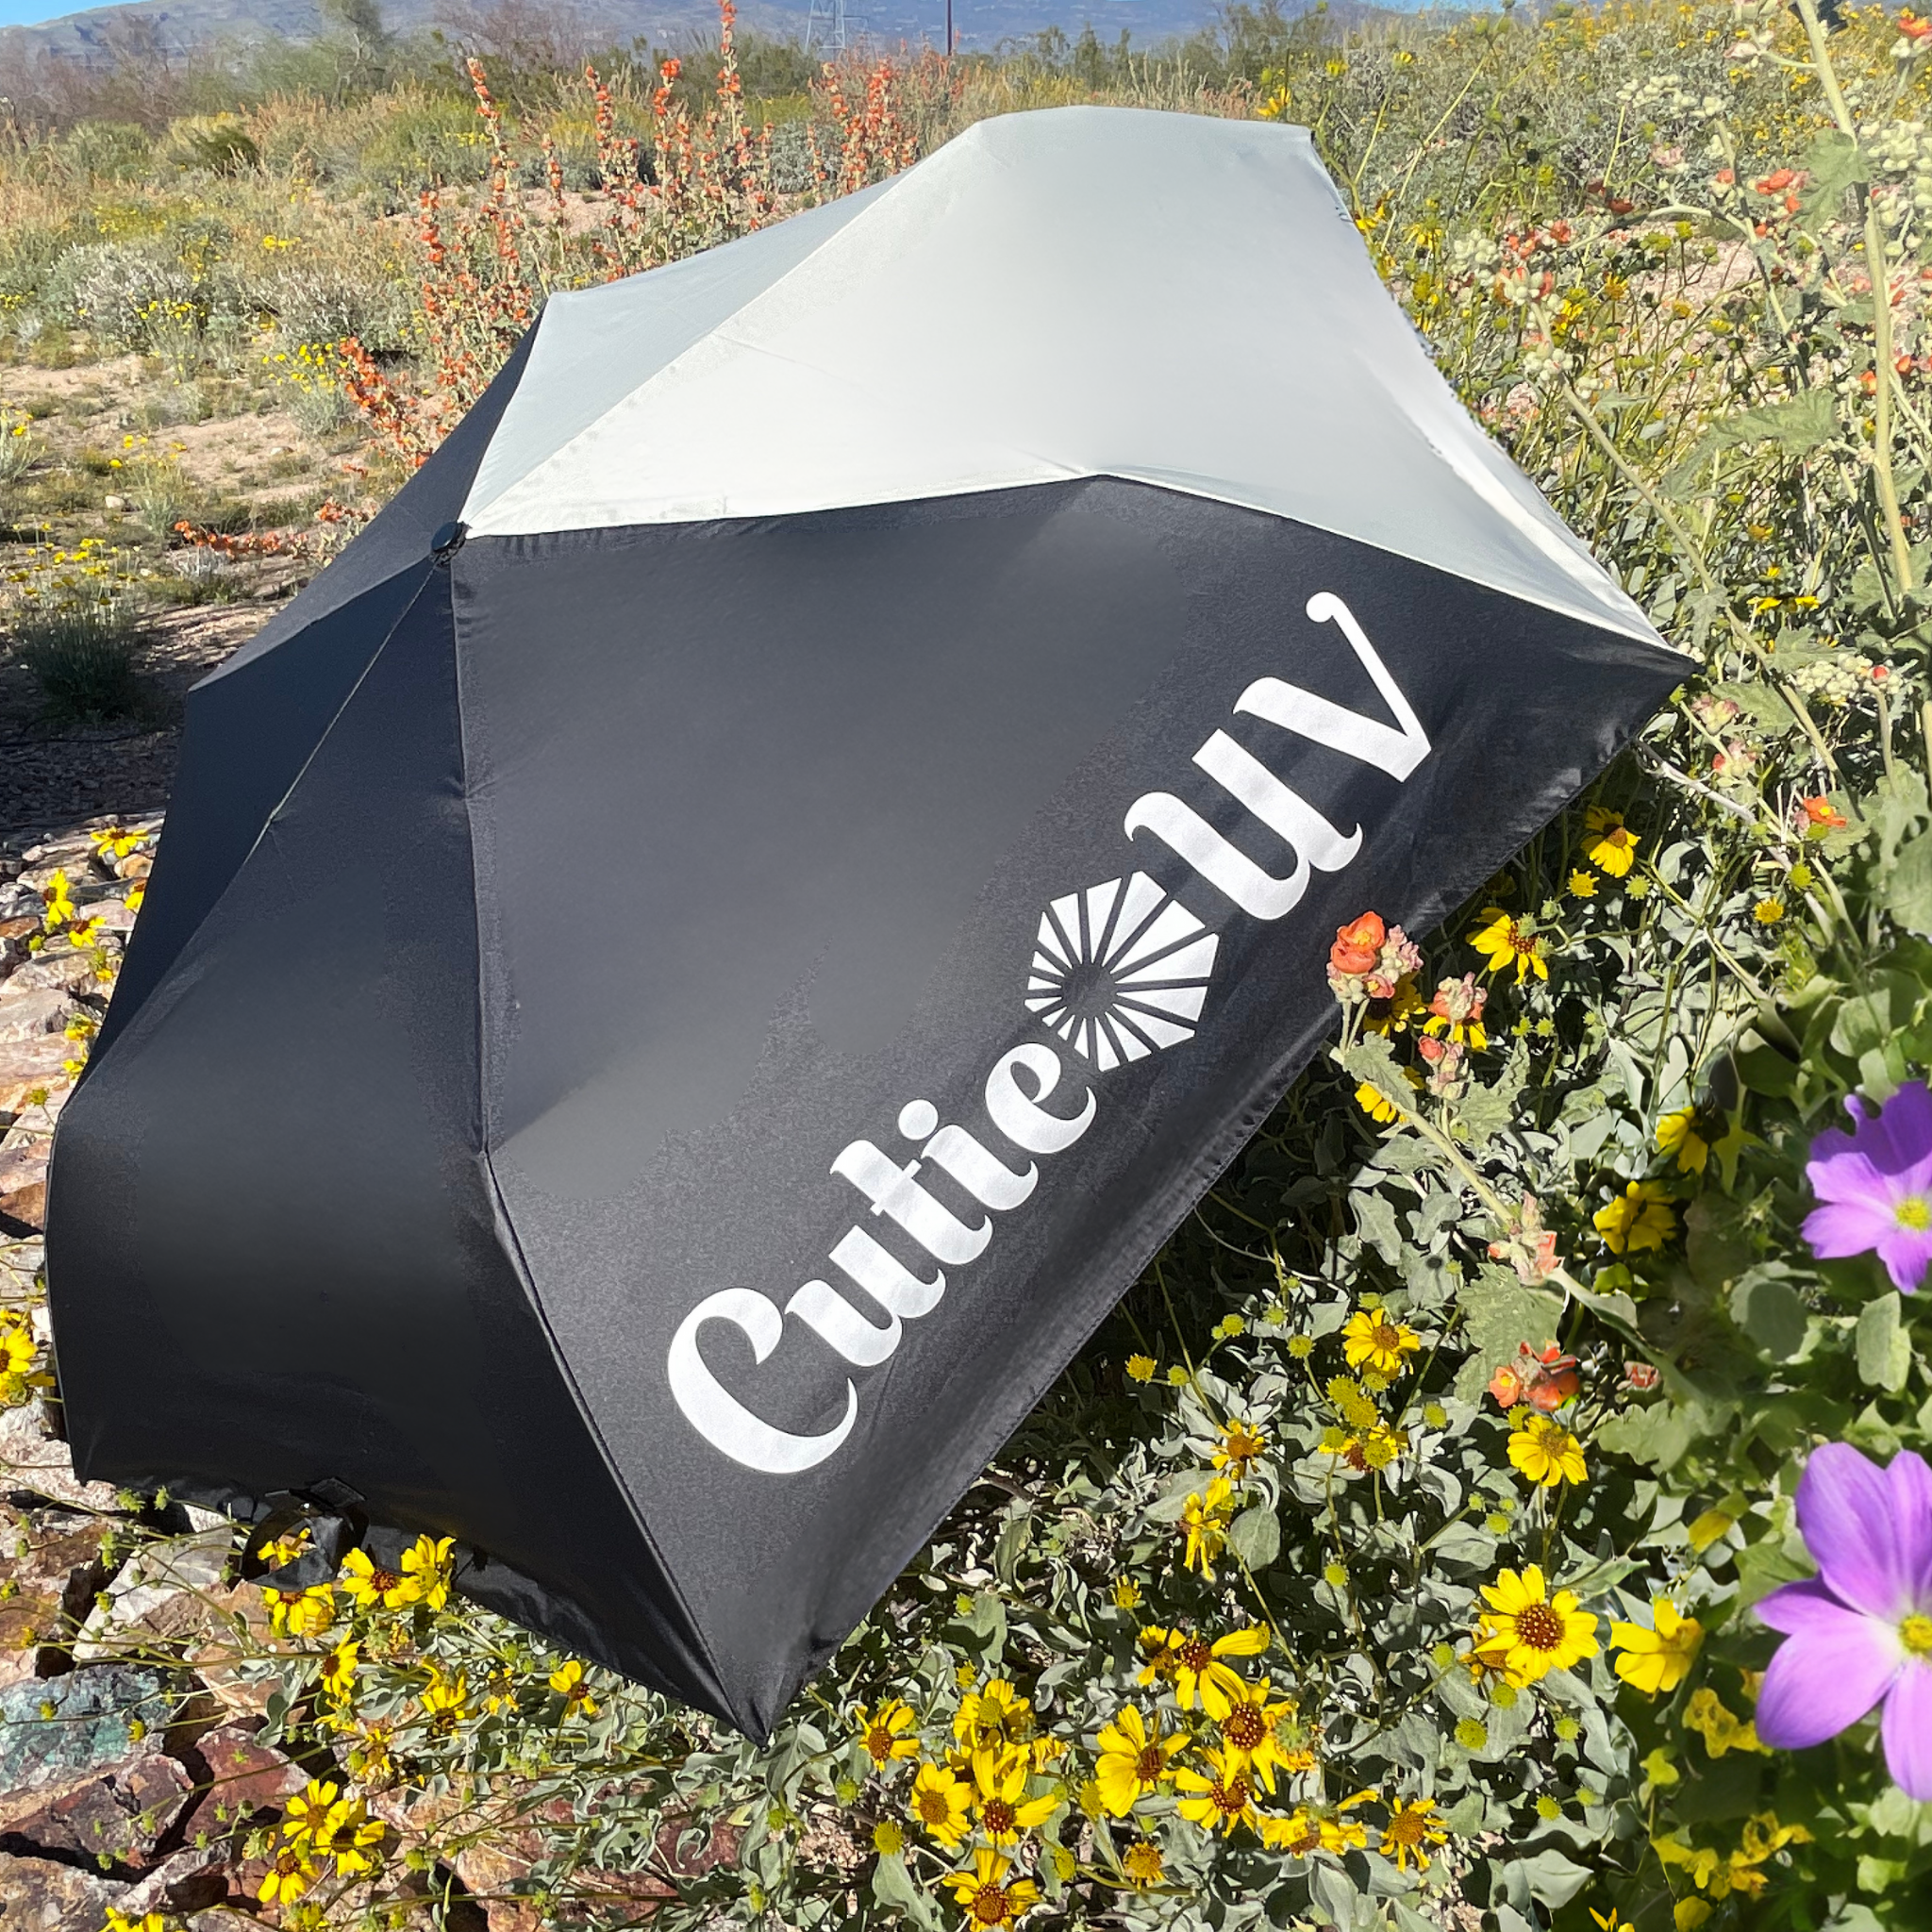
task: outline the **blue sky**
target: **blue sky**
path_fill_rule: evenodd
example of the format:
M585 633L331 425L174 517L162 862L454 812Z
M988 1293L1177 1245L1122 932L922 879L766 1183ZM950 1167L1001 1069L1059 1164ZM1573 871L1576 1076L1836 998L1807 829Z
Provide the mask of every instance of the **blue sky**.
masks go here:
M88 0L0 0L0 25L36 23L78 10L90 4Z

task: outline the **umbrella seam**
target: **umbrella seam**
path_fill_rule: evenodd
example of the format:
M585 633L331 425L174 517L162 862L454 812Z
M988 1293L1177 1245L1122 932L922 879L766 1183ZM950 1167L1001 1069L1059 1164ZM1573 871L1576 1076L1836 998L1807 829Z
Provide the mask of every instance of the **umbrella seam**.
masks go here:
M489 1144L491 1054L485 983L486 955L477 826L471 778L471 747L463 699L463 680L456 606L454 569L449 573L451 664L455 692L460 796L468 846L475 955L475 988L476 1020L476 1154L489 1191L499 1241L549 1351L553 1364L608 1474L675 1604L689 1647L709 1674L711 1689L726 1710L736 1710L716 1657L628 1483L567 1361L534 1283L534 1277L494 1170Z

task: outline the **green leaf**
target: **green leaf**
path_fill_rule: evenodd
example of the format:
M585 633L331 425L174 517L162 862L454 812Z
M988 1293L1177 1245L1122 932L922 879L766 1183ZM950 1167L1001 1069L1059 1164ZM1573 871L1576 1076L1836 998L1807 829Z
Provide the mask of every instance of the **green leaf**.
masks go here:
M1807 149L1800 166L1807 179L1802 192L1798 225L1808 234L1841 215L1847 191L1869 180L1869 170L1863 152L1857 142L1834 129L1822 133Z
M1392 1205L1383 1195L1374 1192L1359 1191L1351 1194L1350 1200L1360 1237L1392 1266L1397 1264L1406 1246Z
M880 1856L873 1874L872 1888L874 1898L882 1905L898 1908L922 1927L937 1927L941 1922L931 1895L914 1881L907 1869L903 1856L888 1857Z
M1515 1055L1495 1082L1488 1087L1474 1083L1457 1106L1457 1118L1474 1148L1480 1149L1513 1123L1526 1073L1526 1057Z
M1359 1040L1338 1057L1342 1067L1352 1077L1396 1102L1406 1109L1413 1109L1417 1098L1416 1091L1406 1079L1386 1039L1372 1033Z
M1591 1869L1575 1862L1553 1847L1546 1847L1529 1858L1514 1861L1505 1869L1506 1881L1513 1891L1519 1883L1539 1902L1555 1908L1569 1904L1595 1876Z
M1893 1291L1866 1305L1858 1316L1856 1334L1857 1365L1861 1381L1894 1393L1903 1389L1911 1362L1910 1340L1901 1326L1901 1297Z
M1766 683L1747 681L1726 681L1712 686L1712 695L1734 703L1761 730L1768 734L1777 734L1797 727L1797 720L1785 701L1772 686Z
M1894 920L1911 933L1932 937L1932 832L1915 836L1901 846L1890 868L1880 896Z
M1835 438L1838 426L1835 399L1828 390L1819 389L1731 413L1707 427L1691 453L1662 480L1665 495L1683 498L1699 488L1703 473L1713 458L1724 451L1748 443L1767 441L1802 455Z
M1238 1514L1228 1525L1227 1543L1253 1573L1259 1574L1272 1566L1279 1555L1281 1541L1279 1519L1274 1507L1264 1501L1257 1501Z
M1730 1304L1733 1320L1763 1353L1776 1360L1788 1360L1802 1349L1807 1331L1807 1313L1801 1298L1787 1281L1752 1273L1737 1282Z

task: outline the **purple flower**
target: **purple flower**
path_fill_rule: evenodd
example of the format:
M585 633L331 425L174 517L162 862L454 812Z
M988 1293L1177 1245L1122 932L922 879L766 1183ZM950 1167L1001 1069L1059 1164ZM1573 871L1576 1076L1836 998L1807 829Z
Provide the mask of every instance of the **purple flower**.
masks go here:
M1844 1103L1855 1125L1852 1134L1828 1130L1814 1141L1806 1174L1821 1205L1807 1217L1802 1231L1817 1256L1832 1259L1875 1250L1899 1291L1915 1291L1932 1262L1932 1090L1913 1083L1897 1091L1873 1119L1862 1112L1856 1098Z
M1755 1716L1759 1740L1777 1748L1802 1749L1832 1738L1884 1703L1881 1731L1890 1774L1915 1801L1932 1800L1932 1468L1916 1453L1900 1452L1883 1471L1848 1444L1823 1445L1809 1457L1797 1494L1798 1525L1821 1573L1817 1578L1780 1587L1755 1607L1761 1622L1787 1635L1767 1668Z

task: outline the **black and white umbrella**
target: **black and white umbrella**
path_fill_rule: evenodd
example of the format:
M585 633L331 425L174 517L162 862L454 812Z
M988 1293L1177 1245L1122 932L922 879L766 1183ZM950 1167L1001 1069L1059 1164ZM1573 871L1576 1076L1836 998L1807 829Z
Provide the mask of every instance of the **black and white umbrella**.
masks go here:
M471 1595L760 1735L911 1556L1306 1063L1335 1017L1322 967L1335 926L1366 908L1426 929L1579 791L1684 674L1638 611L1460 408L1379 282L1304 131L1177 115L1073 108L987 121L900 177L677 266L556 299L478 408L345 557L191 697L180 774L150 893L92 1061L60 1124L50 1190L50 1281L61 1383L79 1472L266 1518L303 1507L345 1536L455 1535Z

